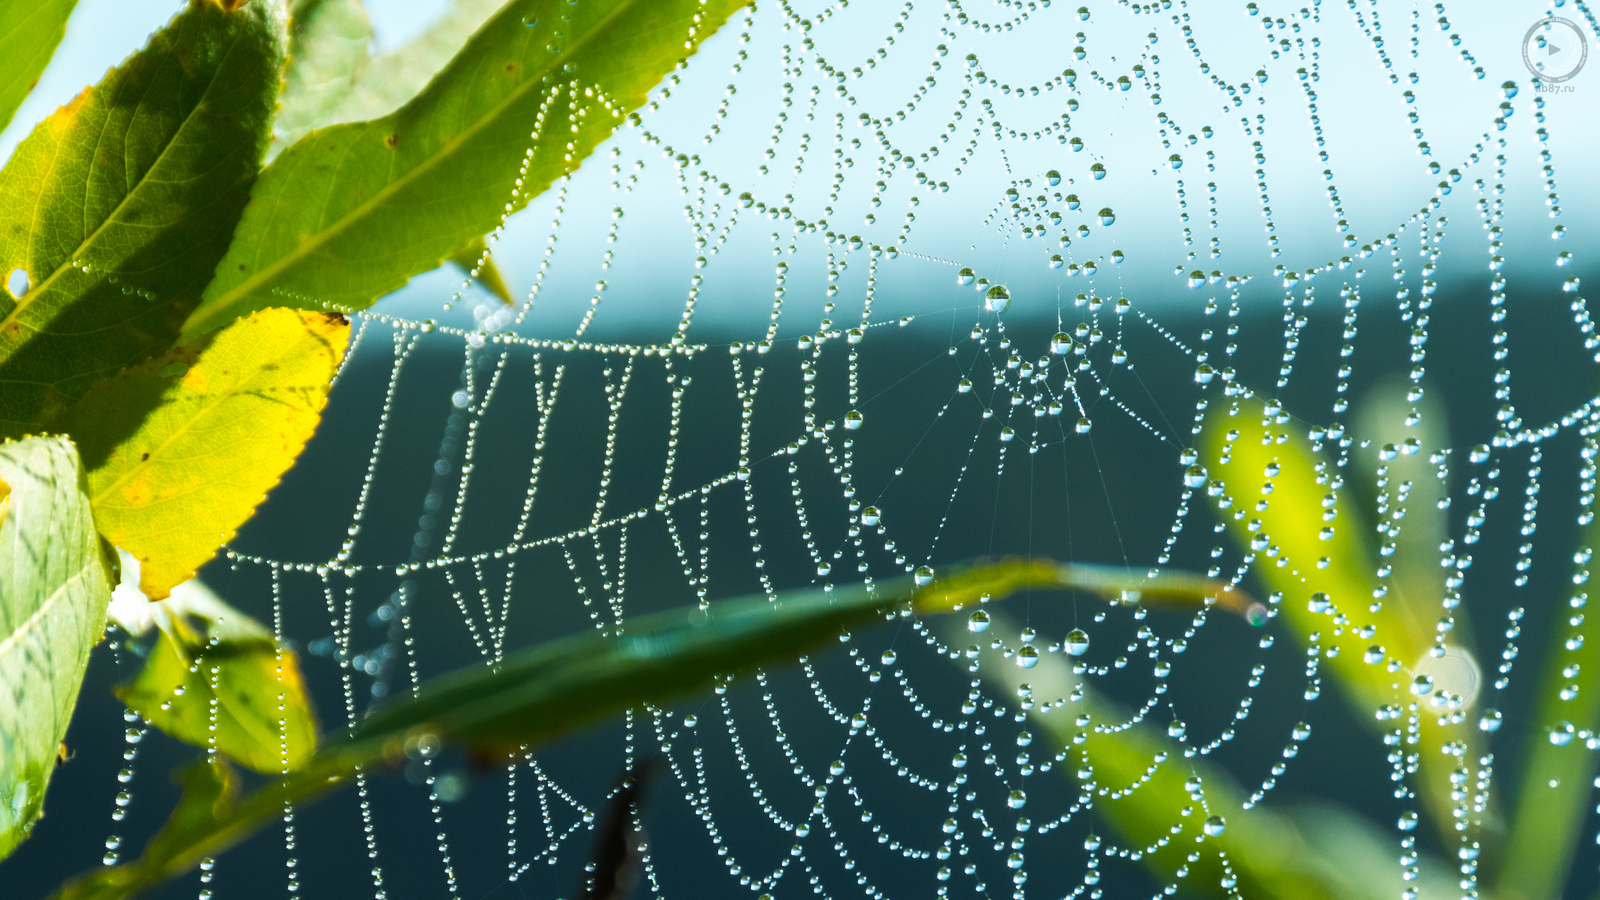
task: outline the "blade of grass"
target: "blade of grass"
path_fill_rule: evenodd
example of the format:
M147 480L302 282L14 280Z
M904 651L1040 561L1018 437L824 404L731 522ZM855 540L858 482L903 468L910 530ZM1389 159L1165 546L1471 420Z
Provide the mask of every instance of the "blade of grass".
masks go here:
M995 691L1014 702L1025 684L1033 701L1028 717L1077 761L1063 768L1092 771L1089 783L1079 782L1078 803L1113 826L1125 847L1159 849L1142 857L1145 865L1159 880L1180 885L1181 895L1272 897L1287 900L1366 900L1400 890L1400 870L1376 830L1344 810L1300 807L1285 811L1244 803L1245 795L1229 773L1203 759L1183 759L1183 747L1149 724L1128 724L1129 714L1100 697L1061 654L1042 654L1034 668L1022 669L1004 658L1001 650L986 646L978 651L978 672ZM1444 896L1450 886L1448 869L1424 859L1420 881L1426 896ZM1015 636L1019 627L991 607L990 631ZM968 637L958 622L941 625L943 639L958 645ZM1225 826L1221 834L1203 835L1201 824L1211 814L1222 816ZM1225 890L1223 856L1238 884ZM1191 794L1187 781L1198 777L1202 790ZM1080 728L1078 717L1087 714L1090 725ZM1053 701L1059 698L1069 702L1058 708Z
M1319 459L1304 440L1286 430L1271 428L1272 419L1244 415L1238 406L1214 414L1207 423L1201 456L1216 480L1218 512L1264 584L1281 597L1282 617L1307 647L1316 647L1322 670L1331 673L1358 718L1380 732L1395 728L1375 716L1385 709L1397 713L1407 750L1418 755L1418 792L1433 823L1446 840L1455 841L1451 775L1459 758L1475 759L1480 735L1460 714L1454 724L1429 702L1410 693L1414 675L1430 660L1431 634L1417 634L1395 604L1374 605L1377 563L1364 535L1371 532L1338 469ZM1325 508L1337 512L1329 525L1320 516ZM1461 754L1443 752L1453 744ZM1370 652L1378 662L1365 661Z
M1588 599L1586 590L1576 586L1566 607L1551 604L1556 615L1569 617L1565 623L1555 623L1543 673L1538 683L1538 705L1523 731L1529 744L1524 772L1502 865L1495 883L1498 900L1551 900L1562 896L1567 881L1600 759L1575 732L1600 732L1600 691L1592 687L1592 674L1600 668L1600 641L1585 641L1582 608ZM1600 541L1600 522L1583 530L1584 545L1576 556L1575 586L1587 583L1589 550ZM1571 667L1591 674L1590 683L1569 700L1560 696L1570 678L1565 672ZM1567 743L1558 745L1555 741L1565 735Z
M105 900L128 897L149 889L236 844L281 815L286 805L302 804L337 787L363 768L403 758L407 740L455 742L480 758L508 754L630 707L658 702L710 685L715 677L797 657L851 627L904 614L925 605L910 578L890 582L792 594L771 602L762 597L667 612L626 622L613 634L586 633L523 651L494 666L474 666L429 682L416 697L383 706L348 733L328 740L306 766L234 803L227 785L231 770L204 761L184 775L188 791L166 826L135 861L85 872L58 888L53 900ZM935 611L977 602L981 594L1000 596L1024 586L1052 583L1058 569L1053 564L1011 561L959 572L929 589Z

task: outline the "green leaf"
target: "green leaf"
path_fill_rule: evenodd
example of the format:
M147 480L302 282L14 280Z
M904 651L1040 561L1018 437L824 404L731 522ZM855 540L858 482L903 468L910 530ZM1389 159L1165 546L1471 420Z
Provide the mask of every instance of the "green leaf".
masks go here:
M508 306L515 303L509 288L498 269L484 239L480 236L451 257L451 262L484 288Z
M1341 470L1319 458L1297 434L1261 425L1270 417L1244 414L1236 407L1208 419L1201 455L1215 482L1218 511L1239 545L1267 561L1253 566L1258 577L1281 597L1281 616L1305 643L1316 633L1323 657L1322 671L1335 677L1357 717L1381 732L1406 723L1379 722L1373 714L1385 705L1404 710L1419 699L1409 689L1417 672L1435 672L1437 689L1473 693L1482 677L1472 656L1458 647L1443 661L1429 656L1432 632L1417 634L1397 603L1386 603L1373 610L1379 557L1368 548L1365 535L1371 532L1353 495L1342 485ZM1423 700L1416 711L1419 733L1421 796L1440 832L1454 840L1450 776L1458 757L1443 752L1447 744L1459 740L1466 758L1475 758L1479 739L1475 721L1444 722L1445 711ZM1325 611L1315 611L1310 604L1321 594L1330 602ZM1372 648L1382 651L1377 665L1364 661ZM1346 615L1347 623L1335 628L1335 615Z
M372 32L360 0L300 0L291 8L291 50L282 109L275 125L275 149L279 152L313 129L386 116L416 96L496 10L505 5L506 0L456 0L416 38L391 51L369 58Z
M98 867L66 883L52 896L57 900L83 900L131 896L191 868L201 858L216 855L282 815L286 803L302 803L342 783L362 768L403 758L407 747L424 753L446 741L458 742L479 758L520 751L522 745L553 739L602 717L643 704L660 702L711 684L715 678L790 659L830 641L844 629L909 613L915 607L938 611L977 602L983 592L999 596L1024 586L1053 583L1057 566L1008 561L959 573L933 591L918 591L909 579L786 595L773 602L761 597L670 611L622 623L615 634L590 631L515 654L493 666L474 666L426 683L416 697L391 701L343 737L328 741L304 767L223 809L209 799L218 793L197 792L201 812L183 805L138 860L123 865ZM925 595L938 600L923 608Z
M152 37L148 45L41 124L19 147L0 175L0 272L10 282L16 269L24 270L31 287L18 298L0 290L0 437L32 432L98 379L168 348L198 300L228 242L253 182L266 141L283 55L281 6L271 0L255 0L231 14L210 3L193 4Z
M594 0L574 5L562 0L514 0L496 14L423 92L394 113L370 122L341 125L314 132L285 151L263 172L234 241L201 305L183 327L186 337L202 334L256 309L288 302L340 311L363 308L420 272L435 268L474 239L498 228L506 216L577 165L648 97L646 93L745 2L738 0Z
M315 750L316 724L294 652L280 645L265 627L225 603L197 580L174 587L171 598L150 605L160 633L140 673L116 691L118 697L153 726L182 741L219 751L240 764L264 774L278 774L302 767Z
M34 2L8 2L0 10L0 45L5 51L0 57L0 130L9 124L19 106L32 90L64 35L67 22L77 0L34 0Z
M288 62L286 67L279 111L273 124L273 145L271 153L276 154L311 130L335 122L329 116L343 101L353 86L353 79L369 61L369 48L374 36L361 0L298 0L290 6Z
M102 637L111 584L81 480L77 453L69 440L61 437L35 437L0 444L0 859L26 838L42 812L44 795L79 692L91 648Z
M141 561L141 589L153 599L164 598L174 585L188 580L242 524L291 464L314 431L348 339L349 323L337 315L271 308L253 315L212 336L177 348L99 383L60 420L77 439L88 471L88 485L100 533Z

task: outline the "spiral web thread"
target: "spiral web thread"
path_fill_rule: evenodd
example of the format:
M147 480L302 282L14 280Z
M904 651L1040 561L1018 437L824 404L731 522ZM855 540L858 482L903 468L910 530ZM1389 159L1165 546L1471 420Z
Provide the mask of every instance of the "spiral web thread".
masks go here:
M703 603L716 599L716 566L743 565L767 595L806 584L768 562L796 557L817 586L936 571L953 530L974 526L952 511L980 473L1030 470L1074 445L1092 449L1100 422L1122 421L1181 463L1166 540L1106 561L1142 569L1206 559L1210 575L1242 586L1251 571L1291 563L1263 533L1243 551L1214 536L1247 508L1204 475L1188 447L1217 408L1308 438L1330 459L1319 479L1334 489L1370 473L1355 458L1427 458L1442 486L1453 467L1470 473L1464 490L1440 494L1375 475L1384 557L1399 542L1408 501L1470 510L1436 552L1445 577L1434 658L1443 658L1479 531L1497 517L1521 517L1514 589L1527 584L1546 442L1576 432L1582 526L1593 518L1598 400L1543 422L1523 422L1512 402L1504 223L1509 167L1537 158L1554 234L1565 235L1544 104L1521 73L1507 73L1499 105L1449 113L1482 130L1459 159L1437 161L1415 82L1493 83L1444 10L1363 0L1202 12L1183 3L1096 5L1093 16L1046 2L907 4L895 10L765 1L740 12L581 172L553 187L527 216L551 215L543 248L501 228L488 239L497 256L538 260L525 301L505 308L463 282L433 319L363 312L336 385L386 368L366 465L343 544L318 561L275 559L230 549L233 571L266 571L277 632L339 662L346 722L355 723L368 702L427 679L413 607L448 601L482 661L501 659L534 569L567 571L572 602L602 631L631 614L630 596L675 573L630 568L629 536L663 528L684 584ZM1217 616L1202 608L1179 630L1157 634L1137 598L1092 613L1093 625L1053 639L995 617L975 611L965 633L914 620L882 655L855 649L842 671L801 662L809 702L830 724L831 758L797 746L766 673L738 680L763 699L755 716L735 706L729 680L695 716L644 708L628 714L620 762L662 754L670 804L681 798L735 883L760 896L904 896L873 862L883 852L906 860L942 896L1102 896L1101 873L1179 844L1220 864L1222 890L1238 894L1237 864L1221 842L1229 821L1193 762L1225 748L1250 717L1277 629L1276 594L1250 624L1267 626L1232 723L1209 735L1187 728L1167 693L1169 675ZM1413 210L1368 237L1351 230L1337 158L1318 148L1335 254L1299 271L1205 270L1201 258L1229 261L1228 198L1248 195L1264 220L1267 259L1284 255L1268 193L1266 135L1295 126L1324 147L1318 97L1348 74L1323 70L1322 43L1355 40L1408 123L1422 167L1441 178ZM1447 235L1459 244L1469 293L1488 286L1498 433L1469 451L1405 441L1369 448L1346 425L1359 322L1395 316L1409 334L1405 426L1423 422L1431 318L1481 316L1475 303L1432 308ZM697 253L681 313L655 342L602 341L608 286L541 319L564 217L607 180L616 205L604 239L561 255L598 257L602 274L629 272L629 213L665 216L647 185L676 187ZM1455 821L1463 896L1474 895L1477 842L1495 791L1496 698L1510 686L1522 607L1512 610L1493 687L1407 696L1368 712L1388 723L1400 857L1389 875L1395 894L1416 897L1416 734L1427 717L1459 736ZM452 859L458 779L423 745L417 751L444 889L458 897L585 855L600 798L575 794L529 750L497 776L505 794L503 873L460 873ZM462 365L409 557L378 563L360 561L368 505L392 448L434 438L390 426L408 402L404 372L425 346L459 352ZM918 370L945 395L928 423L966 436L944 448L960 465L915 485L923 529L899 538L892 492L924 444L917 434L875 435L862 351L931 322L921 335L949 332L947 353ZM1105 201L1121 160L1161 142L1151 178L1172 188L1170 203L1148 220L1183 241L1174 277L1183 296L1123 297L1124 269L1168 264ZM576 402L600 403L599 476L588 521L554 532L540 521L545 449L563 438L556 414ZM474 546L461 535L483 473L473 466L498 415L535 422L520 517L494 546ZM695 313L718 262L761 254L769 225L773 300L739 338L696 341ZM1102 735L1153 729L1170 742L1130 784L1103 784L1072 743L1051 744L1047 716ZM1096 815L1096 803L1142 791L1165 771L1184 773L1192 805L1170 810L1171 828L1151 845L1124 845ZM763 827L793 849L746 853L718 816L730 799L709 770L711 752L731 753ZM1143 658L1155 675L1119 721L1085 716L1085 691ZM384 857L414 851L386 835L372 795L387 788L362 775L356 788L374 898L385 899ZM731 382L737 431L693 435L682 424L697 381ZM655 503L621 510L608 492L642 439L663 464ZM757 435L776 365L798 366L801 418L778 442ZM1008 39L1044 34L1060 69L1020 88L1003 82ZM729 495L743 511L750 561L713 563L713 502ZM918 311L894 278L914 264L978 298ZM1381 608L1392 571L1384 564L1374 596L1324 603L1334 635L1347 628L1381 643L1362 617ZM774 123L763 151L744 102L758 68L781 68ZM994 245L1056 292L1054 316L982 263ZM701 440L737 444L737 466L692 483L676 473ZM1265 36L1248 60L1208 56L1203 17ZM671 407L648 436L627 429L631 388L661 384ZM1312 730L1301 722L1267 775L1241 773L1251 808L1266 800ZM1340 346L1301 345L1316 298L1343 307ZM545 108L617 110L580 76L551 88ZM905 460L885 482L857 484L856 460L878 438ZM919 653L970 679L965 697L922 683L902 661ZM285 597L321 595L326 632L285 633ZM1302 379L1334 383L1332 408L1287 410L1276 398ZM642 893L680 895L687 883L645 847ZM1140 351L1181 357L1183 381L1147 384L1136 375ZM1240 346L1240 321L1281 301L1282 334ZM1584 348L1600 345L1575 276L1560 282ZM132 713L114 821L126 815L142 726ZM1304 719L1315 718L1324 659L1314 639L1304 662ZM1002 178L981 207L938 203L975 176ZM896 816L895 790L938 798L946 817ZM730 85L716 103L679 83L728 65ZM288 894L300 893L296 815L284 810ZM1235 362L1276 357L1275 383L1246 387ZM532 406L495 402L516 378L531 378ZM1074 126L1100 106L1124 116L1113 130ZM882 31L867 53L829 54L832 39L860 47L868 24ZM1521 495L1497 503L1501 472L1521 468ZM1185 890L1186 864L1158 879L1157 896ZM1551 741L1596 744L1600 738L1563 722ZM813 804L779 802L771 784L789 779ZM450 597L423 594L418 574L441 572ZM817 274L808 300L790 296L803 266ZM786 765L753 762L761 741L773 741ZM994 552L1068 554L1061 546L996 546ZM1119 621L1131 638L1124 648L1097 646ZM1027 793L1047 778L1070 785L1059 797ZM942 747L946 768L920 763L923 744ZM874 82L927 69L902 92ZM879 727L877 710L899 704L909 714ZM1582 615L1573 615L1569 650L1582 650ZM529 159L542 145L543 114L530 130ZM1214 140L1246 154L1235 172ZM568 400L596 377L599 400ZM214 864L205 862L200 897L210 898ZM909 195L903 216L878 211ZM767 544L775 529L801 539ZM1167 417L1194 397L1192 415Z

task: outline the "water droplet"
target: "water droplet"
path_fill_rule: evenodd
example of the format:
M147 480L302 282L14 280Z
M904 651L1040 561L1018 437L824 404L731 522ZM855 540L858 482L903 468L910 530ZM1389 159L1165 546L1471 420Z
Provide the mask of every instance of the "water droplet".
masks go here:
M539 21L538 17L534 15L524 15L521 20L523 25L530 28L536 27Z
M1169 165L1173 170L1180 169L1183 163L1181 156L1175 153L1168 158Z
M1072 340L1070 336L1063 332L1058 332L1052 338L1050 344L1050 353L1057 355L1064 355L1069 352L1072 346Z
M1026 803L1026 793L1017 789L1009 793L1007 799L1007 805L1013 809L1019 809L1024 807Z
M1502 715L1499 710L1491 708L1485 710L1481 716L1479 722L1479 729L1485 732L1494 732L1500 729L1502 721Z
M12 270L8 275L6 281L6 287L13 297L20 299L30 290L31 283L29 273L24 269L19 267Z
M1106 167L1100 163L1096 163L1090 166L1091 175L1096 180L1101 180L1107 175Z
M958 284L964 286L972 284L976 278L975 271L971 268L963 268L958 271L957 277Z
M1501 87L1501 94L1504 100L1508 100L1513 99L1518 93L1518 85L1513 81L1505 81Z
M1549 740L1552 745L1558 746L1567 746L1573 739L1575 728L1571 722L1560 722L1553 727L1549 734Z
M1053 169L1046 172L1045 177L1048 185L1053 187L1059 185L1061 178L1060 173L1056 170Z
M1169 725L1167 731L1170 738L1182 740L1186 734L1186 724L1180 720L1174 719Z
M1204 833L1209 836L1214 837L1220 836L1225 830L1226 826L1225 821L1221 816L1213 815L1207 818L1204 823L1203 828Z
M1194 380L1198 383L1203 385L1210 383L1215 377L1215 369L1208 364L1202 363L1195 369Z
M875 526L880 523L881 517L878 507L868 506L863 509L861 513L861 521L863 525L870 526Z
M1081 629L1073 629L1066 637L1063 645L1065 652L1073 656L1080 656L1087 652L1090 645L1090 636Z
M1039 658L1039 651L1031 645L1025 645L1018 650L1015 657L1016 664L1022 668L1031 668L1037 665Z
M990 619L988 613L982 610L976 610L969 616L968 625L969 631L976 633L982 633L989 627Z
M934 575L934 571L932 567L925 565L917 568L914 573L913 578L916 585L921 586L925 586L933 581Z
M1383 663L1386 657L1386 651L1383 646L1374 644L1370 646L1365 652L1363 656L1364 662L1371 665L1378 665Z
M1309 738L1312 728L1307 722L1298 722L1291 731L1292 738L1296 741L1303 741Z
M1326 613L1331 606L1331 598L1324 592L1319 591L1314 593L1308 601L1308 608L1310 612L1318 614Z
M1397 822L1397 829L1408 832L1413 830L1417 827L1418 821L1418 815L1413 811L1405 811L1399 818Z
M1488 461L1490 457L1490 450L1488 446L1484 444L1479 444L1472 448L1469 454L1469 461L1475 464L1481 464Z
M1200 489L1206 484L1207 478L1207 471L1202 467L1198 465L1191 465L1185 471L1183 478L1184 484L1191 489Z
M853 431L861 428L864 420L863 416L859 411L851 410L844 417L843 422L845 429Z
M1076 433L1085 434L1091 430L1092 424L1088 418L1084 417L1079 419L1075 426Z
M1419 674L1413 680L1410 686L1411 693L1417 696L1427 696L1433 692L1433 680L1431 676L1426 674Z
M835 760L830 765L829 770L830 774L836 777L842 774L845 770L845 764L840 760Z
M993 285L985 295L985 307L988 311L997 313L1005 311L1009 305L1012 296L1004 285Z
M1103 226L1109 226L1113 224L1115 220L1115 214L1111 208L1107 207L1101 209L1098 214L1098 221Z

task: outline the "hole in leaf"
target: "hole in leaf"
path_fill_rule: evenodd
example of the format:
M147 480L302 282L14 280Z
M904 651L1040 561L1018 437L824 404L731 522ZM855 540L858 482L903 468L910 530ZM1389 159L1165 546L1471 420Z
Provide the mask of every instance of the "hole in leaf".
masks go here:
M21 298L29 291L31 283L28 272L24 269L19 267L12 270L6 278L6 288L14 298Z

